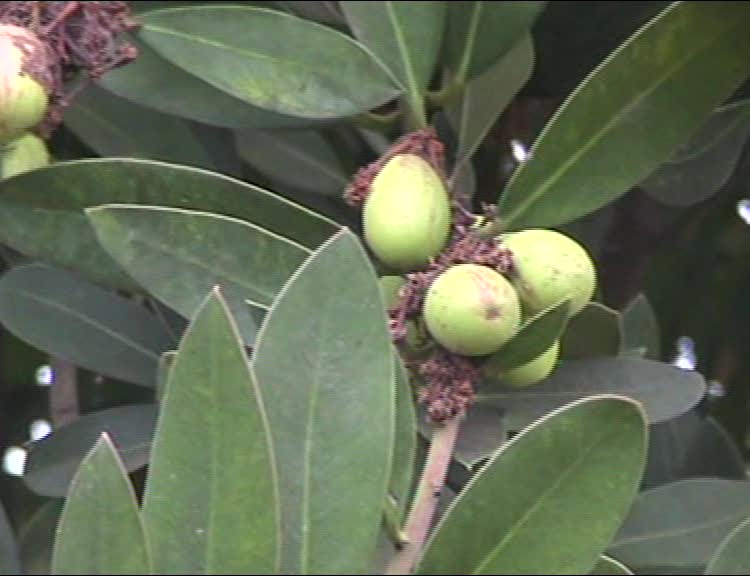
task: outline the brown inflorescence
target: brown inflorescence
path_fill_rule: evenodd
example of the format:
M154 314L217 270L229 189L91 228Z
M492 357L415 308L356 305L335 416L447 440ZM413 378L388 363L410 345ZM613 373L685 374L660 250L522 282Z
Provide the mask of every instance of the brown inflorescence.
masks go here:
M479 218L461 206L454 189L451 194L453 217L451 238L447 246L425 270L406 274L406 282L400 290L397 303L388 310L391 335L395 343L403 342L407 334L407 323L420 315L426 294L432 283L442 272L457 264L472 263L488 266L503 274L511 274L513 270L512 254L491 234L487 234L482 228L474 227ZM438 347L438 352L418 366L425 383L419 397L432 421L440 422L464 412L473 403L475 386L480 370L467 358ZM364 204L373 180L388 161L399 154L416 154L426 160L445 183L446 179L444 148L433 129L429 127L402 137L379 159L358 171L344 195L347 204L359 208ZM483 207L485 221L495 222L498 216L495 206L487 205Z
M445 181L444 156L444 147L438 138L434 129L430 127L405 135L392 145L382 157L368 165L358 170L344 194L344 199L351 207L361 208L367 197L372 181L389 160L396 156L403 154L413 154L421 157L433 167L443 181Z
M458 415L464 414L474 401L474 385L478 378L480 372L469 359L439 347L436 352L427 360L420 365L419 372L426 382L419 392L419 400L425 405L429 418L435 422L443 422Z
M139 25L132 19L128 3L119 1L12 1L0 3L0 24L9 24L24 28L35 34L45 46L46 54L43 70L31 70L35 77L41 78L49 93L50 103L47 116L37 130L45 138L62 120L64 110L90 81L97 79L110 70L130 62L136 58L137 50L133 45L120 41L119 37L122 33L136 29Z

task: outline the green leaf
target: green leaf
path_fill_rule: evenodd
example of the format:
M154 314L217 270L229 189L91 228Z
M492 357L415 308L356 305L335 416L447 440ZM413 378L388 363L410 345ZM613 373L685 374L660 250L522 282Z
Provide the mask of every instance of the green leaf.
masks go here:
M360 45L350 38L330 28L283 13L260 8L237 6L198 6L172 8L142 14L139 19L143 24L139 36L166 59L208 83L235 97L272 111L309 118L334 118L351 116L379 106L397 96L398 92L386 70Z
M393 355L386 315L374 270L357 238L345 228L315 252L290 280L271 309L258 338L253 364L269 416L278 468L282 506L282 572L305 574L338 573L359 574L369 565L376 541L389 480L394 436L394 397Z
M126 470L131 472L147 464L157 415L157 407L151 404L120 406L86 414L67 425L57 429L47 436L31 444L28 453L23 479L27 487L38 494L53 497L64 497L67 493L71 482L81 462L104 431L108 433L117 447L119 455Z
M176 350L171 350L163 353L160 357L157 374L156 391L156 398L158 402L162 401L171 368L174 362L177 352Z
M157 426L144 498L143 513L157 573L194 573L198 574L251 573L274 573L278 559L278 494L269 432L261 398L232 318L219 292L216 288L202 306L184 336L170 372Z
M658 323L654 310L645 294L641 293L634 298L622 312L623 348L627 350L641 347L645 348L647 358L660 360L660 335Z
M459 143L455 163L454 172L459 170L474 154L496 121L530 77L534 64L534 47L530 34L524 34L511 49L489 68L466 85L461 100L446 109L447 114L458 134Z
M706 575L743 575L750 574L750 518L748 518L728 534L726 538L722 541L708 565L705 572Z
M128 40L138 49L138 58L127 65L109 71L97 83L110 92L144 107L211 125L234 129L238 127L273 128L306 126L315 121L278 114L255 106L231 96L165 60L146 44L137 38L128 36Z
M426 125L423 97L431 78L441 45L446 11L445 3L441 1L403 2L384 1L380 2L342 1L340 5L355 36L379 58L395 77L400 87L406 95L412 112L422 125Z
M205 149L184 120L131 103L106 91L94 84L88 87L77 96L75 102L65 113L65 125L79 138L100 156L116 156L154 159L212 169L216 167Z
M246 300L258 306L269 306L285 282L310 253L305 247L254 225L226 216L186 210L151 206L107 205L86 210L100 242L125 270L154 296L186 317L192 317L213 286L220 285L245 342L250 346L254 343L257 327Z
M750 515L750 482L707 478L684 480L643 492L637 498L628 516L609 549L608 554L634 568L641 566L677 566L684 567L707 564L719 544L733 528Z
M80 366L122 380L146 386L154 386L159 354L175 345L172 338L155 316L133 301L88 283L65 271L34 263L13 268L0 278L0 323L14 335L35 347Z
M138 287L99 245L94 232L83 210L89 207L112 203L157 205L219 213L244 220L312 248L316 247L338 229L338 225L324 217L262 189L231 178L198 169L145 160L117 159L103 159L61 163L0 182L0 241L25 254L63 268L72 268L93 281L120 288L134 289Z
M597 209L625 192L640 181L665 160L703 124L714 109L738 87L750 71L750 5L743 2L675 2L641 29L597 67L569 97L546 127L535 143L530 160L519 167L502 197L500 209L505 223L512 229L555 226L575 219Z
M596 302L591 302L580 312L569 320L561 341L561 358L579 358L597 356L617 356L622 350L622 321L618 312Z
M398 353L394 350L395 382L395 430L391 472L389 484L389 493L396 501L400 516L399 520L403 521L409 500L414 471L417 436L417 426L412 389L408 373Z
M634 574L625 565L607 556L601 556L594 568L590 573L593 576L609 576L629 575Z
M540 383L525 389L495 389L485 393L480 389L477 400L505 409L510 429L519 429L552 410L574 400L596 394L616 394L630 397L642 405L650 423L667 420L687 411L703 398L705 391L705 382L698 372L684 371L671 365L632 357L594 358L562 362L549 378Z
M527 429L500 449L463 490L442 519L427 547L418 570L420 574L584 574L592 569L619 526L637 492L644 464L647 432L644 415L636 403L617 396L600 396L575 402L547 416Z
M547 351L562 334L568 321L570 300L566 300L539 313L525 321L513 338L497 352L489 357L482 369L488 379L496 379L502 371L509 370L527 363Z
M527 32L544 6L546 2L530 1L503 2L473 1L471 2L450 2L447 19L448 25L446 44L445 61L454 73L458 82L463 82L485 71L518 42L522 35Z
M649 456L643 486L649 488L691 477L717 477L731 479L746 479L745 465L742 455L732 438L713 418L700 416L694 409L678 417L652 426L650 435Z
M5 575L18 574L22 573L18 547L13 529L9 521L4 507L0 505L0 574Z
M52 574L146 574L151 572L148 548L133 488L118 457L114 446L106 433L102 433L101 438L82 462L72 483L59 524L53 553Z
M639 186L652 197L666 205L675 206L687 206L706 200L720 189L728 180L735 168L750 130L750 101L744 100L716 110L702 128L670 159L649 175Z
M236 143L240 156L252 166L267 176L304 191L333 196L341 197L349 179L333 145L320 133L312 130L302 131L265 131L244 128L236 133Z
M24 574L50 574L55 533L64 503L63 499L48 499L19 527L18 537Z

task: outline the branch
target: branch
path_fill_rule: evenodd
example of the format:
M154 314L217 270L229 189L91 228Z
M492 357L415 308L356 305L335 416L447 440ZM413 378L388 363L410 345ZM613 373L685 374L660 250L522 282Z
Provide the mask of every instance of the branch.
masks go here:
M53 356L50 360L53 378L49 391L50 415L54 429L59 428L77 419L79 414L76 367L72 363Z
M408 542L397 552L386 571L387 575L403 575L410 574L421 556L445 481L459 429L461 414L447 421L434 431L427 459L404 530Z

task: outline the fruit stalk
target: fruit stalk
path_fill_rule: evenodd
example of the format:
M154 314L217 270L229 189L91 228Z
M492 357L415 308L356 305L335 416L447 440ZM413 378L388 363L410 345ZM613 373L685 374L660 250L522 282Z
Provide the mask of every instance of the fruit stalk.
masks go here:
M434 429L428 455L404 530L408 541L394 556L386 571L387 575L410 575L421 556L445 481L463 414L459 414Z

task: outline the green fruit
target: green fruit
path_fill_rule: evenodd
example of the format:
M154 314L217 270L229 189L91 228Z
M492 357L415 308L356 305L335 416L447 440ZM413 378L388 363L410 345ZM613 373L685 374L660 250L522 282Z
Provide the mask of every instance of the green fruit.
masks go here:
M429 289L424 302L424 317L428 330L435 340L451 351L468 356L486 355L496 351L516 333L520 323L521 313L519 301L512 285L496 271L488 267L472 264L460 264L450 268L437 277Z
M0 144L8 142L39 124L47 112L48 100L47 92L38 78L33 77L29 70L42 70L46 59L44 47L36 36L27 30L13 25L0 25Z
M531 229L503 235L502 239L506 247L512 252L517 275L513 280L527 315L533 315L565 299L571 299L571 315L578 313L592 298L596 283L596 272L591 259L583 247L572 239L556 231L541 229Z
M425 268L433 257L438 255L448 240L451 221L451 210L449 198L441 179L431 166L421 157L410 154L402 154L390 159L373 180L363 210L363 221L364 235L368 245L381 261L395 270L408 271Z
M504 384L514 387L525 387L536 383L546 378L553 370L558 360L560 347L559 341L555 341L555 343L545 352L533 360L506 372L502 373L502 380Z
M0 147L0 180L5 179L18 174L40 168L49 164L50 160L49 154L45 143L41 138L31 133L28 133Z

